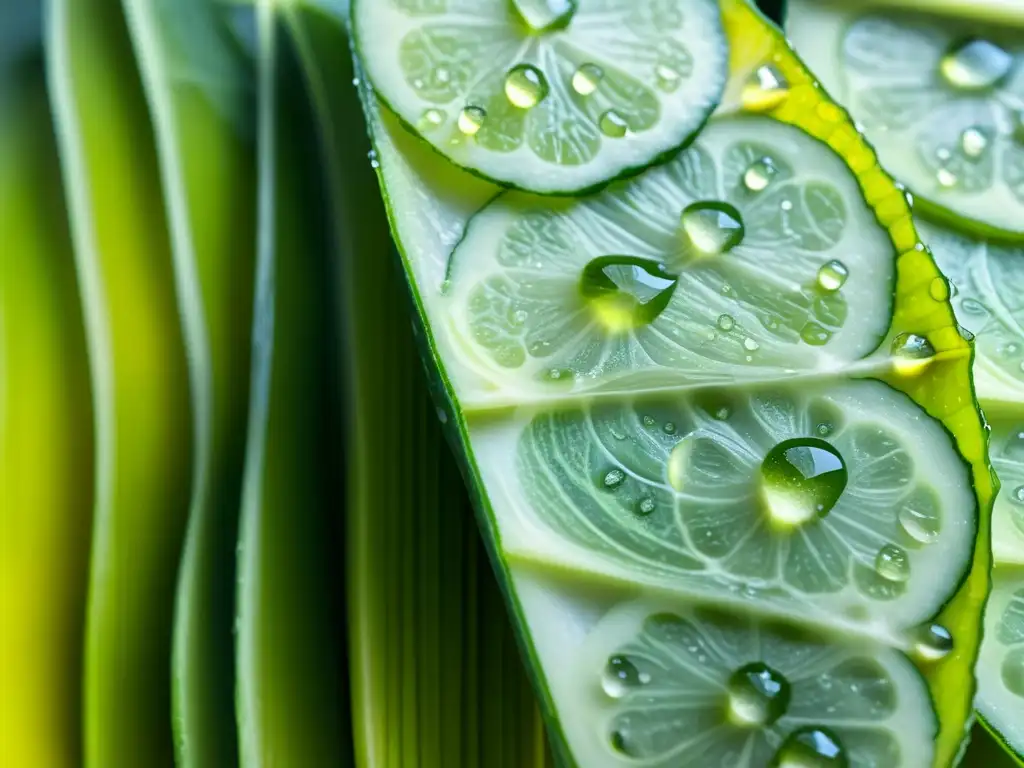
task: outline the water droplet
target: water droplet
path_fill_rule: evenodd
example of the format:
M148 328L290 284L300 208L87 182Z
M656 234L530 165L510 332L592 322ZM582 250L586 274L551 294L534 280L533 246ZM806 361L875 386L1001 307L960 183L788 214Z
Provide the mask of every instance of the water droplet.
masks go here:
M831 435L834 431L834 426L830 423L826 422L822 422L817 425L815 430L817 434L821 437L827 437Z
M891 351L894 357L894 366L897 372L903 375L914 375L924 370L936 353L931 343L924 337L917 334L903 333L896 337L892 344Z
M772 65L765 65L758 68L751 76L743 88L741 96L741 101L744 108L754 112L763 112L772 110L785 101L789 94L789 84L777 68Z
M483 126L486 119L486 111L481 107L469 105L464 108L461 112L458 119L458 127L461 132L468 136L475 136Z
M610 469L602 476L601 483L606 489L613 490L621 486L625 480L626 476L624 472L618 468Z
M563 368L551 368L544 372L544 378L548 381L553 382L572 381L575 377L575 373L571 369Z
M672 422L666 422L663 428L664 432L669 435L673 435L676 433L677 429L676 425Z
M913 650L918 658L930 662L942 659L952 651L954 643L952 636L948 629L938 624L930 624L917 628L913 640Z
M839 737L825 727L804 726L793 731L787 736L769 764L771 768L847 768L848 759Z
M599 119L598 124L603 134L611 138L621 138L625 136L628 131L628 124L623 116L614 110L607 110Z
M731 315L723 314L717 318L717 325L720 330L727 332L731 331L735 326L735 320Z
M656 425L656 421L653 417L649 416L643 416L643 422L644 426L648 428L652 428Z
M1024 484L1015 488L1011 494L1010 498L1015 504L1024 505Z
M512 314L513 325L520 326L524 324L528 318L528 312L524 310L517 310Z
M511 104L521 109L532 109L546 97L549 91L549 87L545 77L541 71L531 64L519 64L512 68L506 76L504 87L506 96Z
M841 261L833 260L820 267L817 276L817 284L824 291L831 293L835 292L841 289L849 277L849 270Z
M832 445L816 437L789 439L774 446L764 458L761 468L760 491L768 515L772 522L782 527L795 527L829 515L846 487L848 476L846 465L840 453Z
M721 421L727 421L731 417L732 413L731 409L727 406L722 406L714 411L713 416L716 420Z
M628 738L628 731L624 728L617 728L610 733L610 744L615 751L625 755L631 755L631 747Z
M512 4L524 22L530 29L534 33L546 32L564 28L568 25L577 9L578 0L512 0Z
M987 135L980 129L976 127L969 127L961 134L961 148L963 152L968 158L975 159L980 158L988 147L989 143Z
M370 162L371 168L376 169L380 167L378 156L376 150L370 150L367 155Z
M571 82L572 87L575 92L582 96L589 96L597 90L604 76L603 70L597 65L590 63L585 63L577 69L573 75Z
M621 699L634 689L642 686L641 674L633 662L623 655L615 655L610 657L602 673L601 681L603 690L610 698Z
M681 215L682 230L689 242L702 255L721 255L733 249L742 242L745 231L741 215L735 207L725 201L698 201L688 205Z
M949 282L944 278L940 276L933 279L929 286L929 294L933 300L940 302L947 301L950 297L951 292Z
M914 541L923 545L933 544L938 538L937 521L910 507L906 507L898 513L898 520L903 531Z
M668 273L656 262L638 257L618 256L607 256L594 259L586 265L581 275L580 292L587 301L596 318L611 332L621 332L651 323L669 304L678 282L678 278Z
M441 110L434 108L430 108L424 111L417 123L417 129L421 131L429 131L440 127L444 122L446 118L446 114Z
M875 570L883 578L892 582L906 582L910 576L910 561L907 552L898 546L891 544L886 544L878 552L875 561Z
M831 340L833 333L816 322L807 322L801 330L801 339L810 346L823 346Z
M746 189L752 192L760 192L767 188L778 172L774 162L768 157L763 157L750 165L743 174L743 183Z
M754 352L760 350L760 345L757 341L752 338L748 338L744 340L743 345L746 350L750 352Z
M682 78L681 73L673 67L664 63L659 63L655 68L656 85L665 92L673 92L678 89Z
M637 506L637 514L644 516L648 516L654 512L656 507L656 502L651 498L647 497L640 500Z
M957 184L958 178L953 172L945 168L940 168L936 174L936 179L939 185L945 188L952 188Z
M940 62L940 71L948 84L959 90L971 91L986 90L995 86L1008 75L1013 65L1013 56L998 46L986 40L974 38L962 42L955 46L943 56Z
M729 679L727 687L728 693L728 718L732 724L742 727L764 727L774 723L785 714L791 695L789 683L784 676L761 662L755 662L744 666L734 672Z

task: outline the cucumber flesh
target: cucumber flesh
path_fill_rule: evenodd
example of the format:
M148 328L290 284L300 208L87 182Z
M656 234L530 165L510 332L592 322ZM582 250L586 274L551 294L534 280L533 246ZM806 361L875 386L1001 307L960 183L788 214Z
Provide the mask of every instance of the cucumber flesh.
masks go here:
M905 183L918 198L920 210L978 234L1020 240L1024 238L1024 37L1019 29L898 9L880 9L811 0L790 0L786 30L797 49L835 97L848 108L878 152L882 166Z
M728 71L728 50L716 0L663 3L659 0L602 0L580 3L570 0L356 0L351 11L356 45L375 91L411 129L452 162L498 183L541 193L572 193L606 184L613 179L637 171L684 145L696 133L719 101Z
M988 725L1006 745L1020 754L1024 754L1024 720L1020 717L1024 707L1024 569L1004 566L995 569L993 583L993 591L986 611L985 636L977 672L979 684L978 709Z

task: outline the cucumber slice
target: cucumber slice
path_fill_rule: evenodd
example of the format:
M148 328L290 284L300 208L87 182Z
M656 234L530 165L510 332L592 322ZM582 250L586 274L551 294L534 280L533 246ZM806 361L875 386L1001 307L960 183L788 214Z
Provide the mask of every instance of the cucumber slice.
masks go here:
M553 691L566 701L565 732L580 765L709 766L873 766L893 768L930 765L937 724L924 679L904 655L879 645L844 642L836 637L761 618L739 617L713 606L667 602L628 601L608 610L591 596L572 589L568 598L556 597L566 588L525 571L516 573L517 587L527 614L539 631L534 636L547 667ZM566 615L582 617L568 632L544 632L544 628L564 628Z
M786 28L794 45L837 99L848 107L878 151L883 166L903 181L917 195L921 211L981 235L1023 240L1024 233L1024 37L1020 29L898 9L878 9L809 0L791 0Z
M575 0L359 0L353 4L352 16L356 45L375 90L407 125L451 161L496 182L540 193L572 193L596 187L645 167L687 143L719 102L727 72L728 53L716 0L602 0L579 3Z
M947 297L929 290L940 274L916 235L905 194L881 171L871 150L772 28L743 0L721 0L722 17L730 45L730 76L718 114L681 157L586 199L559 200L501 191L415 143L365 81L362 90L391 221L425 331L421 338L440 394L440 415L464 460L488 541L563 762L590 766L656 764L763 764L785 740L826 750L832 737L856 765L949 765L960 751L973 698L971 671L979 645L981 605L988 588L991 486L983 429L969 388L970 346L958 329ZM643 642L644 623L651 615L699 616L703 632L719 632L701 610L709 601L733 617L735 651L718 666L709 742L695 748L677 702L688 694L685 670L666 670L665 688L634 720L663 745L638 758L624 757L611 738L610 723L625 710L601 693L602 672L609 659ZM899 706L852 725L837 714L862 702L843 684L813 709L819 740L780 717L774 726L753 722L746 740L731 731L726 682L750 663L788 664L759 643L771 633L793 639L795 656L823 645L828 659L862 658L868 689L893 691ZM503 325L539 309L557 324L561 297L577 296L608 329L592 359L577 352L541 365L502 366L490 350ZM766 331L794 334L801 285L830 311L838 294L846 308L824 345L794 358L804 340L773 341ZM676 326L681 363L654 366L635 339L675 308L695 319ZM727 335L736 328L743 358L693 352L709 332ZM530 289L537 307L516 307L486 291L488 279ZM686 268L682 238L716 252L704 266ZM771 164L752 154L728 166L724 160L732 144L768 148ZM699 271L731 279L724 313L719 282L700 292ZM503 233L532 217L535 226L502 254ZM761 325L758 311L781 305L792 314L772 328ZM490 302L495 325L472 328L467 317ZM590 250L565 245L558 230L569 228ZM749 170L751 202L734 194ZM629 682L630 668L613 664L614 682ZM839 529L851 523L826 551L827 530ZM606 341L624 350L602 358ZM727 558L746 545L750 559ZM802 665L785 667L798 680Z
M494 492L492 507L507 558L624 583L640 583L675 596L710 598L814 622L848 622L888 638L933 616L958 585L969 566L976 529L975 506L968 473L948 435L905 396L877 382L858 381L819 388L707 392L695 396L584 405L555 413L522 411L514 418L470 427L484 484Z
M975 385L981 402L995 406L1002 404L1024 408L1024 267L1024 248L999 245L963 235L946 228L922 222L919 226L922 236L931 247L939 266L956 287L952 300L959 322L976 335Z
M585 389L617 390L785 377L797 371L831 371L874 350L890 326L893 278L892 244L864 200L853 173L829 147L798 129L764 117L717 118L678 159L588 199L554 202L514 192L501 196L472 219L452 259L447 294L456 346L469 350L465 362L494 389L520 400Z
M1024 720L1020 717L1024 707L1024 570L1004 566L995 570L993 578L993 589L987 609L985 623L986 633L977 674L979 683L978 708L990 729L1008 747L1024 755Z

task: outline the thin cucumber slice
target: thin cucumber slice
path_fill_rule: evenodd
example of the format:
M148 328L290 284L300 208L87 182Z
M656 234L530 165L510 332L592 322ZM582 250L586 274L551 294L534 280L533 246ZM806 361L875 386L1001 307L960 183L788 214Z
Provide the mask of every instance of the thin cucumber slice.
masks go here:
M389 213L425 332L421 340L436 373L441 418L464 459L485 531L546 711L556 752L566 763L600 767L625 762L610 746L607 717L579 697L599 694L601 667L627 643L605 640L633 604L685 617L696 602L713 601L748 627L782 622L803 635L820 636L826 625L845 634L843 644L888 671L904 651L927 683L928 697L916 697L908 677L888 672L909 704L901 759L867 756L858 763L950 765L960 751L974 694L971 673L980 639L980 611L988 586L992 477L986 462L985 437L969 383L971 348L957 326L948 298L928 290L940 274L916 233L905 193L879 168L874 154L841 110L830 102L778 34L743 0L721 0L722 17L730 45L730 75L719 110L692 147L695 152L731 126L758 126L744 140L780 136L797 148L789 171L815 178L801 157L819 150L828 184L852 190L841 202L857 226L858 258L868 279L854 293L854 271L837 253L791 282L817 281L826 294L852 292L864 329L842 325L843 350L832 361L791 369L737 379L729 361L708 357L699 373L665 366L653 373L643 358L621 361L614 379L550 367L536 378L494 365L463 318L474 276L508 272L492 252L461 253L477 228L517 198L547 213L556 228L599 199L609 200L607 220L628 220L631 238L616 241L640 248L669 210L675 232L706 244L726 265L738 261L732 201L713 198L686 227L682 214L693 201L663 182L677 160L581 201L530 197L486 184L413 141L366 82L362 88ZM939 536L930 544L893 541L906 555L876 546L873 574L907 575L902 614L853 588L834 602L787 587L781 569L773 584L755 573L708 577L729 552L701 553L675 511L688 486L724 477L740 511L779 507L779 523L807 531L831 524L806 517L852 493L849 479L837 494L837 448L815 429L829 420L845 445L847 464L888 473L893 505L905 499L921 480L941 498ZM576 290L619 330L609 337L629 337L631 325L650 326L676 300L678 277L667 257L609 248L573 265ZM566 274L527 239L519 251L540 295L564 293ZM764 248L766 260L794 247L793 211L804 211L809 194L741 233L780 231L793 240ZM675 731L663 729L676 765L707 764ZM753 193L771 194L772 185L788 181L751 157ZM637 217L612 200L618 189L650 188ZM717 191L721 171L708 162L694 178ZM956 574L940 569L934 548L948 546L945 564L971 562ZM773 276L784 278L807 260L778 259ZM595 647L596 677L571 665ZM918 521L936 517L934 498L912 507ZM610 227L600 219L584 235L604 245ZM770 394L793 401L790 409L753 406ZM682 330L721 333L716 315ZM680 305L704 319L705 292ZM709 417L722 399L733 404L724 425ZM878 530L900 535L892 508ZM714 710L720 724L728 721L724 688ZM816 555L798 577L830 567ZM765 345L754 337L743 349L754 359ZM920 472L908 478L900 454L906 452ZM748 279L742 289L756 298L760 286ZM837 234L827 226L809 230L820 237ZM767 462L771 482L757 480ZM829 406L819 422L817 399ZM800 738L788 724L782 737ZM736 326L739 310L722 324ZM727 495L717 486L712 504Z
M716 0L502 0L357 0L352 10L355 42L371 82L382 99L427 142L454 163L498 183L545 194L581 192L641 169L688 142L719 102L727 73L728 53Z
M852 172L829 147L796 128L763 116L714 119L691 147L668 164L588 199L555 203L519 193L504 194L473 218L453 255L449 278L450 326L471 367L492 386L520 399L598 388L604 390L777 378L800 372L833 370L874 350L890 326L894 268L892 243L865 202Z
M788 7L787 30L792 42L834 96L848 108L877 150L883 166L904 182L916 195L920 211L982 235L1024 240L1024 35L1021 30L904 10L878 9L812 0L792 0Z
M890 638L934 615L959 584L969 566L976 532L976 510L968 472L947 433L905 396L878 382L858 381L817 388L703 392L692 397L591 404L572 410L532 414L524 410L514 418L470 427L485 486L494 490L492 505L507 558L624 583L640 583L669 594L709 598L824 624L847 623ZM794 481L793 469L805 473Z
M1024 719L1020 716L1024 708L1024 568L1003 566L995 569L993 580L993 589L986 612L986 633L978 668L979 691L978 708L990 729L1009 748L1017 752L1018 756L1024 755Z
M961 234L947 228L922 222L919 226L922 236L932 249L939 266L952 282L952 302L960 323L976 335L974 377L979 399L986 405L1016 407L1024 412L1024 248L1000 245ZM936 291L947 290L936 284Z
M736 616L716 606L659 601L627 600L612 607L586 592L542 578L528 570L516 571L515 580L526 614L538 629L534 636L555 693L566 700L565 732L580 765L595 766L693 766L844 765L910 768L930 765L937 724L925 681L904 654L870 643L841 641L833 634L809 631L768 619ZM566 628L565 616L580 617Z

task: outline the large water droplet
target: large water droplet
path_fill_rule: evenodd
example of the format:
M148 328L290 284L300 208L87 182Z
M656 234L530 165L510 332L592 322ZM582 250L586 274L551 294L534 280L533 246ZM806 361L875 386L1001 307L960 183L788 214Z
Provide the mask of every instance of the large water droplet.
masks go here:
M986 40L974 38L961 42L945 54L940 61L940 70L947 83L960 90L972 91L985 90L993 87L1009 74L1013 64L1013 56L1000 47Z
M971 159L977 159L981 157L989 146L989 141L987 135L980 128L974 127L968 127L961 135L961 148L965 156Z
M755 662L744 666L734 672L728 682L728 701L727 712L729 720L735 725L743 727L764 727L772 724L785 714L791 695L790 686L785 677L762 662Z
M605 256L593 260L586 265L581 276L580 290L597 319L610 331L619 332L651 323L663 311L670 301L678 281L677 277L668 273L656 262L638 257L618 256Z
M590 63L585 63L577 69L573 75L571 82L572 87L575 92L582 96L589 96L597 90L604 76L603 70L597 65Z
M529 109L534 107L548 95L549 88L546 78L540 70L529 64L519 64L512 68L506 76L504 87L506 96L513 106L523 109Z
M601 681L604 692L610 697L616 699L622 698L632 690L640 687L645 684L644 677L633 663L626 657L622 655L615 655L610 657L602 673Z
M771 158L765 157L753 162L745 171L743 177L743 183L746 189L751 192L760 192L767 188L773 179L777 175L778 170Z
M813 437L789 439L778 444L769 451L761 465L760 492L771 522L783 527L798 526L827 515L834 507L846 487L848 476L846 465L840 453L829 442Z
M784 741L770 763L771 768L847 768L848 758L837 735L825 727L805 726L792 731Z
M817 276L817 284L824 291L831 293L838 291L842 288L849 276L849 269L840 261L836 260L832 260L822 266L819 270Z
M929 294L932 299L939 302L943 302L949 299L951 294L950 283L946 278L940 276L933 279L929 286Z
M524 22L533 33L545 32L563 28L568 25L577 9L578 0L512 0L513 5Z
M684 235L698 252L703 255L718 255L726 253L741 243L745 232L741 215L735 207L725 201L700 201L688 205L681 215L681 224Z
M464 108L461 112L458 119L458 127L461 132L468 136L475 136L483 126L486 119L486 111L481 107L470 105Z
M942 659L952 651L954 643L951 633L944 626L937 624L930 624L918 628L915 632L913 638L913 649L916 656L924 661L933 662Z
M801 331L801 339L810 346L823 346L831 340L833 333L829 330L815 322L812 321L805 324Z
M621 114L614 110L608 110L600 116L598 123L603 134L611 138L621 138L625 136L628 131L628 124L625 118Z
M906 582L910 576L910 560L906 551L894 544L886 544L877 553L875 561L875 570L883 578L892 582Z
M772 65L765 65L758 68L751 76L743 88L741 95L741 102L745 109L756 112L765 112L775 108L788 98L789 92L789 84L779 70Z

